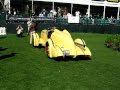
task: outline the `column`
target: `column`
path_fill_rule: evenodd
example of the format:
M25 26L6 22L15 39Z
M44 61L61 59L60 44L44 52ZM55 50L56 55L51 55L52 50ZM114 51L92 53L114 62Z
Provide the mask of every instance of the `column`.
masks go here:
M119 19L119 17L120 7L118 7L117 18L118 21Z
M103 17L104 20L105 18L106 6L104 6Z
M32 1L32 15L34 13L33 8L33 0Z
M52 10L54 10L54 2L52 2Z
M90 16L90 5L88 5L88 9L87 12L89 18Z
M72 16L73 8L73 4L71 2L71 14Z

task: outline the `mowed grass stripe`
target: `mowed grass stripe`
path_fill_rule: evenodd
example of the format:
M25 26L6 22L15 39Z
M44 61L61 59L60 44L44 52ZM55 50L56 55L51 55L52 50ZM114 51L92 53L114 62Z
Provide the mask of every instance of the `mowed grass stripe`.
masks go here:
M83 38L90 49L92 53L92 60L77 60L60 61L56 61L53 59L49 59L45 53L43 47L42 49L38 48L35 48L30 45L29 44L29 36L25 35L26 36L22 38L18 38L13 34L7 35L7 37L5 38L0 38L0 46L2 49L7 48L6 50L2 51L0 51L0 57L6 55L13 53L14 53L14 55L0 60L0 90L17 90L15 89L22 90L57 90L55 89L64 90L94 90L92 89L99 90L115 90L115 89L119 90L120 88L120 59L119 61L120 56L120 52L115 51L111 49L109 49L104 46L104 42L108 35L107 34L103 34L83 33L73 33L71 34L73 38L73 39L78 38Z

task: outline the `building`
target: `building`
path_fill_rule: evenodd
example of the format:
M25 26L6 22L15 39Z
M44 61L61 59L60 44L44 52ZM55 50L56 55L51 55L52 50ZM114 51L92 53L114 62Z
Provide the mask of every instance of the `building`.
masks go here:
M46 8L53 9L57 9L57 7L66 7L68 8L68 12L74 14L76 10L79 10L83 16L84 15L87 13L89 18L90 15L99 15L103 17L103 18L107 17L111 17L112 16L118 19L119 19L120 5L120 4L119 0L106 0L108 1L104 0L29 0L29 3L30 1L33 5L34 6L35 4L35 7L33 7L34 12L36 11L34 10L38 7L43 7L43 4ZM47 6L48 4L48 8Z
M80 12L81 15L85 15L87 14L89 18L91 14L93 16L95 17L96 16L104 17L102 18L108 17L110 18L111 16L116 18L119 19L120 5L120 4L119 0L106 0L108 1L104 0L4 0L6 1L10 1L10 9L9 9L13 14L14 10L18 13L34 13L38 16L40 12L42 12L43 9L46 9L47 13L51 11L49 10L54 10L58 11L58 7L62 8L62 9L66 7L67 8L67 12L71 13L71 14L75 15L76 10L77 11L81 11Z

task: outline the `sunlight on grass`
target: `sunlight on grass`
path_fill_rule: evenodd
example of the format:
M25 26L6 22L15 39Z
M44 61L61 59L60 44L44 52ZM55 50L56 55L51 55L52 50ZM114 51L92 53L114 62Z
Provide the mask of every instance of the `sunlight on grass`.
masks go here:
M113 50L109 49L104 46L104 42L106 38L108 35L104 34L80 33L72 33L72 35L73 39L78 38L83 38L90 49L92 53L92 60L76 60L78 61L73 60L61 61L56 61L53 59L49 59L45 53L43 48L35 48L30 45L29 44L29 38L26 34L24 38L18 38L13 34L7 35L7 37L5 38L0 38L0 86L0 90L17 90L15 89L24 90L75 90L105 90L119 90L120 88L120 59L119 61L120 56L120 52L117 52Z

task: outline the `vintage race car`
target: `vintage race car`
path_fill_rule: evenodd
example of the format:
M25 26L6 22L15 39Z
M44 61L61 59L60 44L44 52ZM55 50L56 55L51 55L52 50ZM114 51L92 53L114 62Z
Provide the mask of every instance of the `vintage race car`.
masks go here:
M37 46L41 45L41 46L45 47L45 51L50 58L65 57L69 57L76 58L78 56L82 56L89 57L90 59L91 55L91 52L87 46L86 45L85 41L82 39L75 39L75 40L74 42L69 32L66 30L61 31L57 29L53 29L55 30L42 30L41 33L40 37L37 33L35 33L33 35L33 46Z

